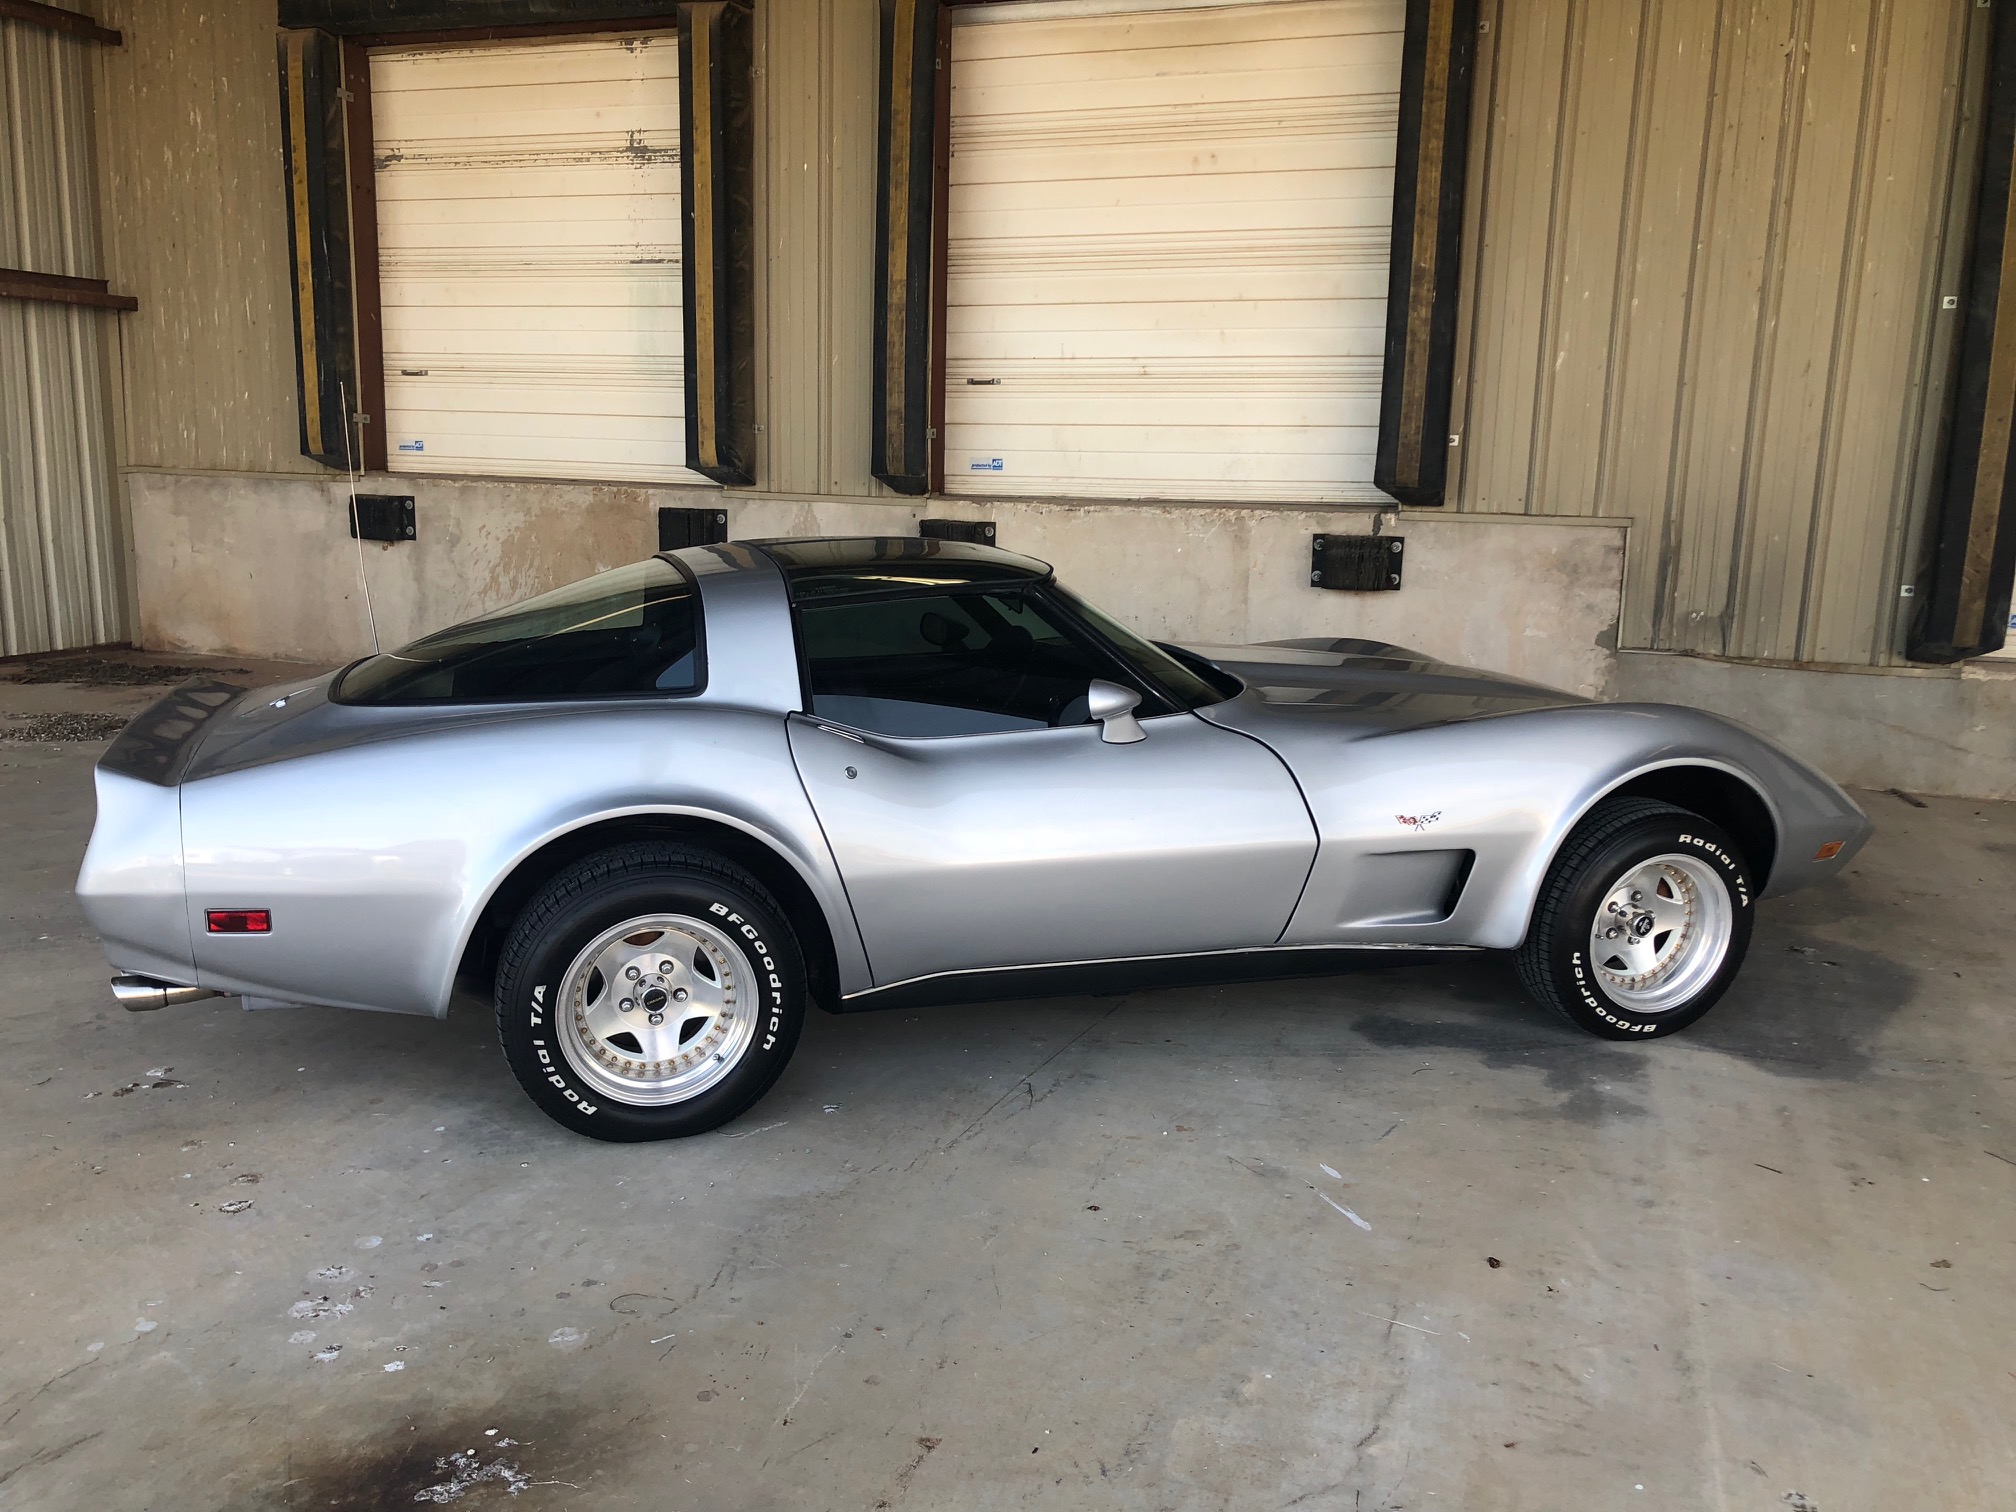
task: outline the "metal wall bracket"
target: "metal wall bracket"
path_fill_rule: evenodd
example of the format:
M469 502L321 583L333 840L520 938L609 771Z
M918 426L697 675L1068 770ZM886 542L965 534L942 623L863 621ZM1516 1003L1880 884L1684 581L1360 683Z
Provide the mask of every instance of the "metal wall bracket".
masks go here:
M415 540L417 533L415 502L413 496L359 495L354 496L354 511L350 520L350 535L357 539L395 543Z
M1321 589L1362 592L1396 591L1403 583L1404 538L1395 536L1317 535L1312 537L1310 584Z
M923 538L965 542L992 546L996 543L996 525L991 521L973 521L949 519L921 519L919 523L919 535Z
M662 507L658 511L658 550L662 552L725 542L728 538L726 510L710 508Z

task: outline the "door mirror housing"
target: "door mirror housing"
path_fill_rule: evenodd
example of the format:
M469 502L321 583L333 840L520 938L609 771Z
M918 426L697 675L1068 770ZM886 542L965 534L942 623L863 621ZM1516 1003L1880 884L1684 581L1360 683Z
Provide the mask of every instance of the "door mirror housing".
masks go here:
M1134 743L1145 739L1145 733L1133 712L1141 701L1141 694L1136 690L1102 679L1090 681L1087 694L1090 717L1101 724L1103 742L1117 744Z

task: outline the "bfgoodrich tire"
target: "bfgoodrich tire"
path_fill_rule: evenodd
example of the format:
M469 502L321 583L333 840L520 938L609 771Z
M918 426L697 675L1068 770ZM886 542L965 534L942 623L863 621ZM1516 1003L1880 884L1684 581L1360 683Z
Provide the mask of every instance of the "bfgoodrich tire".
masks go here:
M502 1047L518 1081L543 1111L575 1131L608 1141L644 1141L701 1134L739 1116L769 1091L794 1051L805 1017L806 979L799 946L786 914L755 878L710 852L668 843L634 843L588 857L553 878L526 906L504 947L497 976L496 1003Z
M1644 1039L1673 1033L1700 1018L1723 995L1741 965L1751 937L1756 889L1741 851L1722 828L1687 810L1643 799L1615 799L1598 804L1565 842L1543 883L1526 941L1517 952L1518 973L1527 991L1591 1033L1611 1039Z

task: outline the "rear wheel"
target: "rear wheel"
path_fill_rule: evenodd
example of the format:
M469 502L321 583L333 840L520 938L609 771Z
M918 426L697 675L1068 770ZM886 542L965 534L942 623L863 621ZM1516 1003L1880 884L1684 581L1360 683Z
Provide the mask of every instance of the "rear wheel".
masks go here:
M1756 891L1741 853L1721 827L1686 810L1643 799L1616 799L1600 803L1566 841L1542 885L1527 939L1516 954L1519 974L1529 992L1586 1030L1608 1038L1649 1038L1676 1032L1708 1011L1727 989L1748 950Z
M556 876L525 908L502 952L495 991L500 1032L507 1059L524 1089L550 1116L581 1133L611 1141L653 1140L701 1133L734 1119L765 1094L788 1062L803 1024L806 978L798 945L784 912L756 879L711 853L672 844L639 842L589 857Z

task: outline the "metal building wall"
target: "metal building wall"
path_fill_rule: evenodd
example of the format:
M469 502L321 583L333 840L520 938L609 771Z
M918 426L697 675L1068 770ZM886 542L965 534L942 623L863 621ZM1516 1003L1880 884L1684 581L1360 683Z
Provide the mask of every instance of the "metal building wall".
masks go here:
M124 467L322 474L324 470L300 453L278 91L275 79L273 0L98 0L97 19L124 32L125 46L103 50L99 60L100 136L108 274L115 288L139 297L140 310L126 319L123 364Z
M1483 0L1466 258L1466 352L1457 404L1462 510L1633 519L1622 644L1724 656L1844 664L1893 662L1936 435L1937 395L1957 314L1940 311L1959 237L1947 235L1954 161L1969 162L1965 87L1985 39L1985 10L1949 0Z
M112 464L106 357L114 314L66 304L0 299L0 656L101 643L125 638L124 551ZM90 51L96 45L17 22L0 20L0 267L77 277L102 278L91 133Z
M755 9L758 83L758 236L763 249L759 311L759 487L767 491L852 496L889 494L870 474L871 339L878 50L877 0L766 0Z

